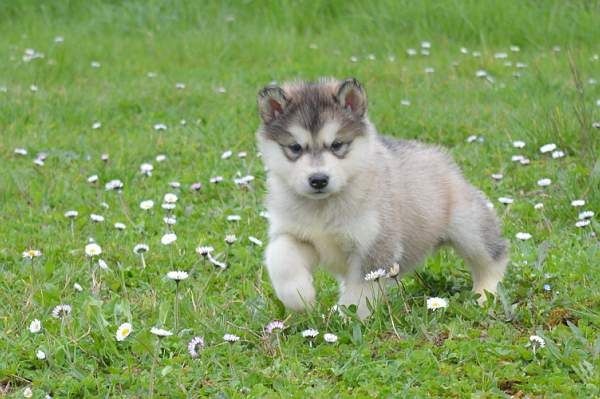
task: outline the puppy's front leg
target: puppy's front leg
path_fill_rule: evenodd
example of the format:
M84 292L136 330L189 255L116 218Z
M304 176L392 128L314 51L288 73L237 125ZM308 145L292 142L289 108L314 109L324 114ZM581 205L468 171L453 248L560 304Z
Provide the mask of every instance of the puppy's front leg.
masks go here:
M301 242L293 236L287 234L283 234L272 238L266 250L266 266L276 293L278 297L287 308L297 311L301 311L313 305L315 300L315 290L313 286L312 268L317 262L317 254L312 245Z

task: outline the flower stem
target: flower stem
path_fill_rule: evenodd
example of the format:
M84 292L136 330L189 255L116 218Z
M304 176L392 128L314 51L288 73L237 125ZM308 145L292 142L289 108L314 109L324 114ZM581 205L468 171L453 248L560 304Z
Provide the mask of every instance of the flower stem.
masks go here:
M176 281L175 303L174 309L175 325L175 332L179 331L178 330L179 309L179 297L178 293L179 289L179 281Z
M149 397L152 398L154 397L155 374L155 371L158 358L160 351L160 338L158 338L157 347L156 353L154 354L153 359L151 370L150 382L149 389Z
M382 286L380 279L377 279L377 282L382 295L387 307L389 315L393 330L395 334L398 339L402 339L396 328L394 320L392 310L391 312L391 307L388 300L387 296Z

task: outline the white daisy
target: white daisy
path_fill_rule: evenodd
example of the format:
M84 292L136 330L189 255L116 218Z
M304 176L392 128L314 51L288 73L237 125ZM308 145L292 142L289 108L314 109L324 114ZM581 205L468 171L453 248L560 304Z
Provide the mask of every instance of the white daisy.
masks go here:
M404 99L400 101L400 105L407 107L411 105L411 104L410 100Z
M103 202L102 203L101 201L100 206L105 209L109 209L111 207L107 204L109 203Z
M526 158L522 155L514 155L511 157L511 161L514 162L520 162Z
M152 209L154 205L154 201L150 200L145 200L140 202L140 205L139 205L142 210L148 210Z
M71 306L67 304L60 304L55 307L52 311L52 317L57 318L63 318L69 316L72 310Z
M97 61L92 61L90 64L92 68L100 68L101 66L101 64Z
M400 267L399 263L394 262L388 271L386 276L389 278L395 278L399 275L400 271Z
M563 151L557 150L552 152L552 157L553 159L557 159L561 158L565 156L565 153Z
M199 350L203 349L205 345L203 337L197 336L188 342L188 352L192 358L197 358L199 355L198 350Z
M91 257L98 256L102 253L102 249L98 244L94 243L90 243L85 246L85 252L86 256Z
M512 45L509 47L510 51L514 52L518 52L520 51L520 47L515 45Z
M27 259L31 259L42 256L42 252L38 250L34 249L31 249L27 250L22 253L22 257Z
M25 387L23 391L23 396L26 398L31 398L33 396L33 392L31 388L29 387Z
M183 271L169 271L167 274L167 278L168 278L177 282L187 279L189 276L187 272Z
M102 125L101 122L94 122L92 125L92 129L96 129L94 130L101 128Z
M532 235L528 233L524 232L519 232L516 234L516 238L523 241L528 240L532 238Z
M241 216L239 215L228 215L226 219L228 220L226 221L239 221L241 220Z
M191 190L196 191L200 191L202 188L202 183L198 182L194 182L190 187Z
M41 321L39 319L35 319L30 323L29 330L30 332L36 334L34 333L38 333L41 331L42 327Z
M504 204L511 204L515 201L511 198L507 197L502 197L498 198L498 201Z
M228 234L227 236L226 234L224 241L229 245L231 245L237 241L237 237L233 234Z
M438 297L432 297L427 299L426 306L427 304L427 309L434 310L435 310L448 307L448 302L446 299Z
M230 150L226 150L228 151L223 152L221 156L221 159L225 160L226 159L230 158L232 155L232 151Z
M179 82L175 84L175 88L179 90L181 90L185 89L186 85L183 83Z
M15 148L14 151L15 154L24 156L28 154L27 150L23 148Z
M206 256L210 263L211 263L216 266L222 268L220 269L225 269L227 268L227 264L223 262L221 262L216 259L209 253Z
M119 230L124 230L126 229L126 225L120 222L116 222L114 225L115 228Z
M178 189L181 187L181 183L177 181L172 181L168 183L171 188Z
M592 211L587 210L579 213L578 217L580 220L585 219L590 219L594 216L594 212Z
M248 239L249 241L258 246L262 247L263 243L262 241L257 238L253 236L249 236Z
M177 237L175 233L168 233L164 235L163 235L161 239L161 243L164 245L169 245L176 241L177 239Z
M551 179L547 178L544 178L539 180L538 179L537 184L538 186L543 187L549 186L552 182Z
M171 331L156 327L152 327L150 332L160 338L167 337L173 335L173 334Z
M46 353L43 351L38 349L36 352L36 356L38 360L45 360L46 358Z
M105 184L105 190L108 191L114 190L118 190L122 189L124 185L122 181L117 179L114 179Z
M546 144L539 148L541 153L546 153L554 151L557 147L556 144L552 143L548 143L550 144Z
M581 228L588 226L591 223L589 219L583 219L585 220L580 220L575 223L575 226Z
M545 346L545 340L541 337L537 335L531 335L529 338L529 340L532 346L539 348L544 348Z
M259 217L260 216L266 219L269 219L270 216L268 212L266 211L262 211L259 213Z
M98 266L103 270L109 270L108 264L102 259L98 259Z
M65 211L64 215L67 219L68 218L72 219L78 216L78 212L74 210L70 210L66 212Z
M136 244L133 249L133 251L135 254L139 254L144 253L149 251L149 246L145 244L141 243L140 244Z
M198 246L196 249L196 251L199 255L203 256L207 256L215 249L211 246Z
M162 154L160 154L156 156L155 160L160 163L160 162L164 162L167 158L166 155Z
M585 205L586 203L586 201L581 199L576 199L578 200L574 200L571 202L571 206L576 207L580 207Z
M214 183L215 184L219 183L223 181L223 177L221 176L215 176L210 178L210 183Z
M176 217L172 216L170 217L164 217L163 219L164 223L170 226L176 225L177 221Z
M172 193L169 193L165 194L163 199L164 203L176 203L178 199L177 195Z
M83 291L83 289L81 285L77 283L75 283L74 282L73 287L76 291L81 292Z
M534 209L538 210L543 209L544 205L543 203L537 203L534 205Z
M153 126L156 131L163 131L167 130L167 125L162 123L156 123L158 124L154 124L154 126Z
M107 162L109 159L109 154L105 153L101 154L101 160L105 162Z
M514 148L524 148L526 144L524 141L518 140L513 142L512 144Z
M161 206L162 209L167 210L172 210L176 208L176 204L174 203L163 203Z
M265 327L265 332L269 334L273 333L276 330L281 330L285 329L285 325L283 321L277 320L276 320L269 322Z
M140 172L145 175L147 176L151 176L154 168L152 164L148 163L142 163L140 166Z
M410 48L406 50L407 55L409 56L413 56L417 55L417 50L413 49L414 48Z
M228 334L224 334L223 339L223 340L227 342L232 343L236 342L240 340L240 337L236 335L227 333Z
M116 332L116 340L119 341L123 341L129 336L133 329L132 328L132 324L127 322L122 324L121 324L118 328Z
M237 158L246 158L247 156L247 152L243 151L239 151L241 152L238 152L237 156L239 157Z
M381 278L386 277L387 273L384 269L380 268L378 269L370 272L365 275L364 280L367 281L376 281Z
M305 338L315 338L319 334L318 330L314 329L306 329L301 332L301 335Z
M99 178L98 175L92 175L88 177L87 180L88 183L95 183L97 182Z
M330 333L325 333L323 336L324 341L328 342L329 343L336 343L338 340L338 336L334 334Z

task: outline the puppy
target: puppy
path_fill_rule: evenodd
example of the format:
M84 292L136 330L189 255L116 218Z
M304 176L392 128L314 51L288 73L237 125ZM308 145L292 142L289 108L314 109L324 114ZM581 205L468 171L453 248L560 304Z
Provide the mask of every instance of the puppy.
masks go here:
M374 270L399 264L401 274L412 271L428 253L447 242L466 260L472 272L474 292L481 294L480 301L485 300L484 290L494 294L498 283L502 278L508 261L506 241L501 237L499 224L484 195L467 182L449 155L438 148L411 141L405 141L379 135L367 115L367 96L361 84L355 79L344 80L322 79L317 82L295 82L266 87L258 93L258 107L262 122L257 133L258 144L267 168L267 208L270 215L269 242L265 255L265 262L276 294L287 308L300 311L314 304L315 294L312 275L316 265L321 265L334 275L340 283L339 305L357 305L358 316L365 319L370 313L367 303L376 300L378 288L364 276Z

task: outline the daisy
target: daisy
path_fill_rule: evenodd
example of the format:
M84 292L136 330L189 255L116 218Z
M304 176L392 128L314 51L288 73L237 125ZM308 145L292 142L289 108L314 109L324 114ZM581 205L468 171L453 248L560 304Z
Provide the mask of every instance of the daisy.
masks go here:
M200 255L204 257L208 256L214 249L212 246L200 246L196 248L196 252Z
M93 222L101 223L99 222L104 222L105 218L103 216L96 214L92 214L91 213L90 218Z
M227 217L227 221L239 221L241 220L241 216L237 215L228 215Z
M139 205L142 210L150 210L154 205L154 201L150 200L145 200L140 202L140 205Z
M118 230L124 230L126 229L126 225L120 222L116 222L114 225L114 227Z
M514 148L524 148L526 144L524 141L516 140L518 141L513 141L513 143L512 144Z
M523 241L528 240L532 238L532 235L528 233L524 232L519 232L516 234L516 238Z
M36 352L36 356L38 360L45 360L46 358L46 353L43 351L38 349Z
M241 152L238 152L237 156L239 157L237 158L246 158L247 156L247 152L243 151L239 151Z
M154 124L154 126L153 126L156 131L163 131L167 130L167 125L162 123L156 123L158 124Z
M537 203L534 205L534 209L538 210L543 209L544 205L543 203Z
M273 333L276 330L281 330L285 329L285 325L283 321L277 320L276 320L269 322L265 327L265 332L269 334Z
M85 252L86 256L90 257L99 256L102 252L102 251L101 247L97 244L92 242L92 243L87 244L85 247Z
M109 154L105 153L101 154L101 159L103 162L107 162L109 159Z
M223 339L223 340L227 342L232 343L236 342L240 340L240 337L236 335L227 333L228 334L224 334Z
M387 274L385 270L381 268L378 269L370 272L365 275L364 280L367 281L376 281L381 278L386 276Z
M140 254L149 251L149 246L145 244L138 244L134 246L133 251L134 253L139 255Z
M576 199L578 200L574 200L571 202L571 206L576 207L580 207L585 205L586 203L586 201L581 199Z
M226 159L230 158L232 155L232 151L230 150L226 150L228 151L223 152L221 156L221 159L225 160Z
M70 210L66 212L65 211L64 216L67 218L72 219L77 217L78 216L78 212L74 210Z
M511 161L514 162L520 162L525 159L523 155L514 155L511 157Z
M44 166L44 161L41 159L37 158L32 162L35 164L39 166Z
M87 178L87 182L91 184L96 183L99 179L98 175L92 175Z
M515 45L512 45L509 47L510 51L514 52L518 52L520 51L520 47Z
M168 278L177 282L187 279L189 276L187 272L183 271L171 271L167 273L167 278Z
M330 333L325 333L323 336L323 338L326 342L331 343L336 343L338 340L338 336L334 334Z
M29 330L30 332L35 334L40 332L42 328L42 327L41 323L39 319L35 319L30 323Z
M149 163L142 163L140 166L140 171L143 175L150 176L152 175L153 167L153 165Z
M30 387L26 387L23 391L23 396L26 398L31 398L33 396L33 392L31 388Z
M109 270L109 268L106 262L102 259L98 259L98 266L103 270Z
M406 50L407 55L409 56L413 56L417 55L417 51L415 49L411 48L410 48Z
M498 201L504 204L511 204L515 201L511 198L507 197L502 197L498 198Z
M545 187L550 185L552 183L551 179L547 178L545 178L537 181L537 185L541 187Z
M197 336L196 336L189 341L188 346L188 352L192 358L197 358L199 355L198 351L203 349L205 347L205 343L203 337Z
M75 283L74 282L73 287L76 291L81 292L83 291L83 289L81 285L77 283Z
M15 154L24 156L28 154L27 150L23 148L15 148L14 152Z
M530 344L531 342L532 347L537 348L544 348L545 346L545 340L541 337L537 335L531 335L529 338Z
M34 259L34 258L42 256L42 255L41 251L34 249L30 249L28 250L27 250L22 253L22 257L26 259Z
M215 176L210 178L210 183L217 184L223 181L223 177L221 176Z
M220 269L225 269L227 268L227 264L223 262L221 262L214 258L212 256L209 252L207 255L209 262L216 266L222 268Z
M404 99L400 101L400 104L403 106L407 107L411 105L411 102L408 100Z
M178 199L177 195L176 195L172 193L168 193L166 194L165 194L163 199L164 203L176 203Z
M583 219L585 220L580 220L575 223L575 226L581 228L588 226L591 223L589 219Z
M557 159L561 158L565 156L565 153L563 151L557 150L552 152L552 157L553 159Z
M151 333L156 336L160 338L167 337L173 335L173 334L171 331L156 327L152 327L151 329Z
M117 179L114 179L105 184L105 190L108 191L114 190L118 190L122 189L124 185L122 181Z
M498 181L503 179L503 174L499 174L499 173L497 174L493 174L491 175L492 179L496 180Z
M92 61L90 65L91 65L92 68L100 68L101 66L101 64L97 61Z
M167 158L166 155L162 154L160 154L156 156L155 160L160 163L160 162L164 162Z
M111 207L107 204L109 203L103 202L102 203L101 201L100 206L105 209L109 209Z
M427 299L426 306L427 304L427 309L434 310L435 310L448 307L448 302L446 299L438 297L432 297Z
M395 278L399 275L400 271L400 265L397 263L393 263L389 270L388 269L387 276L389 278Z
M170 226L172 226L176 224L177 222L176 217L172 216L170 217L164 217L163 219L164 223Z
M181 90L185 89L186 85L183 83L176 83L175 86L176 89Z
M229 245L230 245L234 244L237 240L237 239L236 235L232 234L228 234L227 236L226 234L224 241Z
M263 242L257 238L253 236L249 236L248 239L249 241L258 246L261 247L263 246Z
M554 151L557 147L556 144L552 143L548 143L550 144L546 144L539 148L541 153L546 153Z
M178 189L181 187L181 183L177 181L172 181L168 183L171 188Z
M176 241L177 239L177 237L175 233L168 233L164 235L163 235L161 239L161 243L164 245L169 245Z
M176 208L176 204L174 203L163 203L161 206L162 209L167 210L172 210Z
M132 331L132 324L127 322L122 324L118 327L118 328L116 332L116 340L119 341L123 341L129 336Z
M270 216L268 212L266 211L261 211L259 214L259 216L263 217L265 219L269 219Z
M584 211L579 213L578 218L581 220L585 219L589 219L593 217L594 216L594 212L592 211Z
M71 306L67 304L60 304L55 307L52 311L52 317L61 319L65 317L69 316L72 310Z
M94 122L92 125L92 129L97 129L101 128L102 125L101 122Z
M198 182L194 183L190 186L191 191L192 190L195 191L200 191L202 188L202 183Z
M301 332L301 334L304 338L308 338L310 339L315 338L319 334L318 330L314 329L306 329Z

